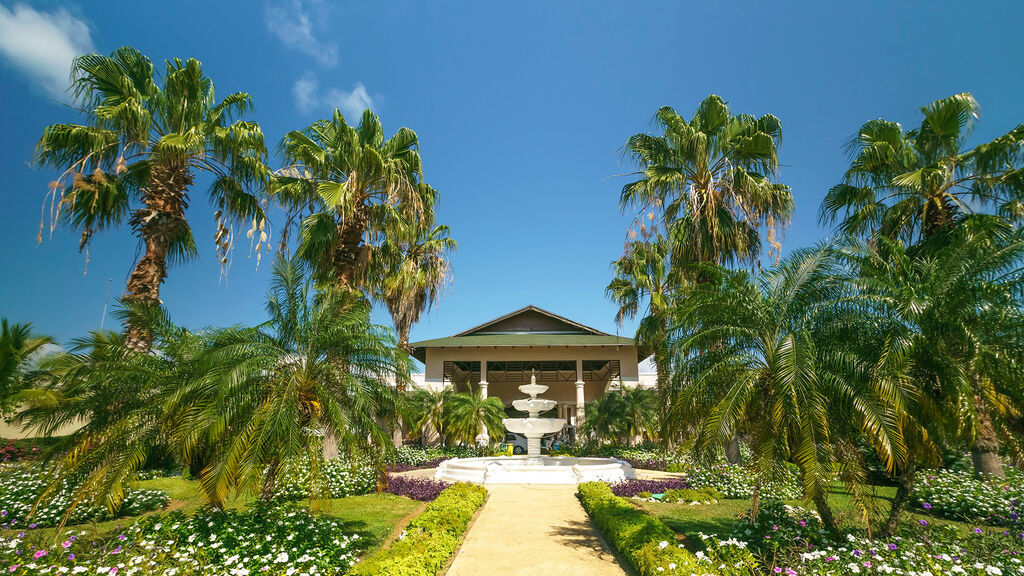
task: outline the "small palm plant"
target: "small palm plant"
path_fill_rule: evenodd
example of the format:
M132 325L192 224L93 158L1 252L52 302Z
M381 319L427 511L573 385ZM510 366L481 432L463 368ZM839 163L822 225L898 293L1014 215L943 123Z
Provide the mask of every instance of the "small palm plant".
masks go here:
M84 122L48 125L37 147L37 163L60 170L60 175L51 185L50 198L54 203L51 227L65 221L81 232L80 248L85 249L95 233L127 224L144 247L127 282L124 300L149 305L160 304L160 290L170 264L188 261L198 254L186 211L190 203L189 192L197 175L205 173L213 177L207 193L217 221L216 240L220 262L226 266L233 237L232 224L248 223L258 259L267 238L266 221L259 196L249 191L253 186L261 191L269 176L263 134L257 123L235 119L252 110L252 100L247 93L234 93L217 102L212 81L204 73L199 60L167 60L161 84L149 59L133 48L123 47L108 56L88 55L77 58L73 65L73 92ZM139 327L128 325L128 345L137 350L148 350L151 337Z
M54 343L50 337L34 334L30 324L9 324L7 319L0 319L0 415L11 409L16 400L16 396L26 384L30 369L30 363L42 353L47 345Z
M469 445L474 444L485 431L491 441L497 441L504 437L504 428L501 421L505 416L504 405L498 397L490 397L484 398L480 390L474 390L469 392L452 394L445 406L444 415L446 431L449 438L454 441Z

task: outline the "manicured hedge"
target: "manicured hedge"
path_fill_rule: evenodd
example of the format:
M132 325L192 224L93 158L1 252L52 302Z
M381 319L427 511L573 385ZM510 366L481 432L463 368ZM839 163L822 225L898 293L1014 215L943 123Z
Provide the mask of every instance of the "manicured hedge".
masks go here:
M354 567L350 574L357 576L436 576L458 547L472 517L485 501L487 493L483 487L471 484L460 483L446 489L415 519L408 526L401 536L390 547L367 559Z
M614 495L606 484L599 482L579 484L578 492L582 504L596 526L602 531L612 548L633 567L639 576L663 575L666 570L697 570L708 568L699 566L697 557L688 551L676 545L675 533L659 520L635 507L623 498Z

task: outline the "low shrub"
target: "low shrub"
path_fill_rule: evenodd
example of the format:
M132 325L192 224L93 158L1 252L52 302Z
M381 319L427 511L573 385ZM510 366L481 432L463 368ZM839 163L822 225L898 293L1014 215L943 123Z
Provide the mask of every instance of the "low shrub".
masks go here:
M661 494L673 489L685 489L690 487L684 479L651 480L645 479L630 479L611 484L610 487L613 494L622 497L634 497L643 492L647 492L653 494Z
M659 520L631 505L628 501L614 495L608 485L598 482L589 482L578 485L578 494L582 505L594 523L602 532L612 548L622 556L635 570L639 576L653 576L667 571L682 570L688 574L699 570L699 558L675 544L675 533Z
M451 483L424 478L412 478L401 476L391 475L388 480L387 492L397 495L402 496L421 501L433 501L446 489L450 487Z
M471 519L476 511L484 503L487 493L483 487L471 484L458 483L446 489L413 520L399 538L390 547L356 565L350 573L356 576L435 576L458 547Z

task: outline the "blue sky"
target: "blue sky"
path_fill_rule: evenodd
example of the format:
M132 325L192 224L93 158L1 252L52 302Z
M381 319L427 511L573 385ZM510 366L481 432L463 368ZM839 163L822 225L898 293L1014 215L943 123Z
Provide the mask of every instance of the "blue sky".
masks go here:
M450 225L461 247L453 259L454 285L438 307L413 328L413 340L447 335L530 303L614 333L614 306L603 296L611 261L620 254L630 218L619 213L620 148L632 133L648 130L656 108L669 104L688 117L704 97L714 92L729 101L734 112L779 115L783 124L781 180L793 187L797 212L783 239L785 250L814 243L830 234L816 223L819 200L846 168L841 143L866 120L878 117L916 124L919 105L961 91L972 91L983 107L974 141L989 139L1024 121L1023 3L1017 2L844 2L771 3L525 2L510 3L402 2L34 2L18 4L0 0L0 313L65 341L100 325L109 279L112 302L122 291L138 246L126 229L96 237L86 262L73 232L60 229L37 244L42 200L54 173L30 166L33 148L45 125L75 118L57 99L73 55L133 45L158 62L171 57L198 57L220 92L249 91L269 143L339 107L347 114L367 104L379 114L388 132L406 125L419 133L427 180L442 193L438 220ZM175 319L192 327L261 322L269 265L257 268L240 243L225 281L214 257L212 211L196 185L189 214L200 243L201 259L173 269L161 295ZM378 322L390 323L387 313L376 312Z

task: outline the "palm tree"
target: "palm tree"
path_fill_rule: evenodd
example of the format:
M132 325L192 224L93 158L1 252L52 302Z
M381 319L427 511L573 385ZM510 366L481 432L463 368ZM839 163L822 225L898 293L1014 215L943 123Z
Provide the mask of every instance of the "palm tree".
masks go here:
M585 407L586 413L585 418L578 432L580 436L591 436L595 438L608 437L616 437L622 435L622 429L621 425L624 417L622 404L618 395L614 393L609 393L599 397Z
M646 353L653 353L657 374L657 389L661 399L660 406L666 406L674 393L670 388L670 360L665 344L665 336L668 328L670 303L673 290L678 289L682 278L673 272L665 240L660 235L650 241L632 241L626 253L613 263L614 278L606 288L606 293L619 307L615 318L620 327L624 320L632 320L637 316L646 301L646 307L636 333L637 345ZM670 436L664 432L663 437Z
M443 225L430 227L429 220L426 226L414 225L414 229L408 230L409 226L395 227L387 233L380 247L373 251L372 292L373 298L385 304L391 316L398 336L399 346L410 354L409 335L412 325L418 321L422 313L433 307L442 291L451 281L451 270L447 255L457 249L457 242L451 238L449 227Z
M277 475L288 460L306 456L313 465L312 486L327 487L317 476L325 437L336 438L349 454L359 452L371 458L383 476L385 447L389 445L387 431L376 420L381 411L395 412L397 399L388 383L408 378L407 356L397 346L389 329L370 323L369 311L356 293L330 288L312 297L310 284L302 275L297 264L279 257L274 266L274 277L267 304L268 321L257 328L237 327L215 330L208 336L209 344L200 361L204 372L174 411L181 415L174 429L176 442L185 458L206 439L217 446L199 480L208 501L220 506L230 492L257 488L262 499L272 498Z
M854 158L842 182L831 189L822 203L820 214L823 222L837 222L840 231L862 237L885 236L910 244L947 230L978 210L991 209L1014 222L1020 222L1024 214L1024 124L1002 136L968 150L965 146L979 112L979 105L969 93L961 93L921 107L923 118L919 128L907 131L898 123L881 119L866 122L847 144Z
M300 239L296 256L311 268L316 279L348 289L361 289L370 250L365 240L379 229L392 210L397 210L406 221L415 222L432 204L433 191L422 183L422 171L416 132L403 127L386 141L379 118L369 110L365 110L358 126L349 126L336 108L331 118L317 121L303 130L289 132L282 141L281 147L287 166L278 172L275 196L288 213L283 242L293 223L301 219Z
M634 387L623 387L618 391L612 393L618 395L622 419L621 429L634 445L646 438L654 438L658 427L658 396L656 391Z
M445 421L445 410L455 392L447 386L438 390L422 389L414 390L408 403L410 408L408 417L413 429L413 434L423 440L429 440L431 432L435 431L440 439L444 440L446 432Z
M843 459L844 431L863 431L889 467L904 457L905 449L887 408L902 391L879 388L868 375L867 366L849 346L862 319L855 307L841 305L849 300L848 288L828 250L800 251L760 277L756 285L745 272L719 271L719 279L695 286L678 304L673 316L678 320L671 335L676 377L688 382L672 409L672 417L697 424L695 450L704 455L742 430L750 434L754 468L761 483L782 474L786 462L794 462L799 468L805 498L814 502L826 526L834 532L837 528L826 498L836 471Z
M661 225L667 229L673 261L677 267L689 263L727 264L759 261L761 250L759 228L766 225L772 252L779 249L775 237L775 227L787 221L794 209L790 188L774 181L778 167L777 148L781 139L781 122L771 114L757 118L747 115L732 115L726 103L719 96L711 95L704 100L690 120L683 119L672 107L660 107L655 117L663 133L658 136L642 133L631 136L624 151L637 166L637 180L623 186L620 203L623 208L633 210L648 221L640 224L640 234L648 236Z
M95 233L127 223L144 248L127 282L124 300L144 304L158 304L168 265L188 261L198 252L186 214L190 202L189 191L197 174L208 173L213 177L207 195L216 212L218 258L225 267L234 236L231 227L236 223L248 223L258 258L266 238L266 221L259 198L246 189L264 184L267 176L265 140L258 124L235 119L253 109L250 95L236 92L217 102L212 81L204 74L199 60L167 60L161 86L149 59L133 48L123 47L108 56L88 55L76 58L73 65L73 91L84 122L48 125L37 147L37 163L62 171L51 185L48 203L52 208L51 229L64 220L81 232L80 249L85 249ZM127 345L136 350L148 350L151 337L139 328L127 325Z
M126 301L119 314L124 322L150 334L152 347L160 352L141 353L129 344L129 335L108 331L96 331L73 341L67 351L58 351L43 358L20 398L23 407L14 421L42 436L51 436L61 428L76 428L71 434L61 437L51 451L56 460L51 469L50 483L40 499L45 500L69 477L80 478L65 518L81 503L94 503L114 510L119 507L127 488L152 455L165 452L169 446L168 427L172 419L165 407L170 399L185 391L194 379L195 358L204 345L200 336L172 324L162 308Z
M448 437L454 441L469 445L476 442L477 437L485 432L492 441L497 441L504 437L502 420L505 416L505 410L502 401L496 397L490 397L484 398L480 390L474 390L469 392L452 394L445 405L443 416Z
M1013 423L1020 420L1024 403L1024 370L1021 365L1024 349L1024 232L1010 228L997 217L980 218L933 237L925 244L908 249L900 242L884 239L875 240L876 246L863 245L850 252L852 266L857 270L862 292L874 303L874 317L888 319L886 336L880 347L886 357L900 360L885 365L892 378L901 378L913 382L933 437L958 439L970 446L976 472L1000 477L1004 474L999 454L1000 436L1009 441ZM948 423L953 428L944 432L937 426Z
M24 385L30 362L40 354L46 345L54 343L50 337L33 334L31 324L9 324L7 319L0 319L0 415L13 407L14 395L18 393Z

